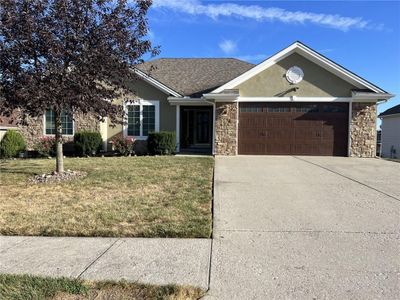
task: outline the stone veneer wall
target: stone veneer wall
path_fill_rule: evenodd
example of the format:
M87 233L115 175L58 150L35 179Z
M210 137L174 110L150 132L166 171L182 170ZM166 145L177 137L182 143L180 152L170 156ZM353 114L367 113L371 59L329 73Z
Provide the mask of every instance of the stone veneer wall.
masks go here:
M216 103L215 130L215 154L220 155L236 155L237 151L237 129L238 103Z
M44 136L44 120L43 116L39 116L41 117L29 118L27 121L27 125L20 125L18 126L26 141L28 150L33 150L34 145L40 138ZM74 133L83 130L96 131L100 131L100 122L93 116L76 113L74 116ZM72 141L74 137L66 137L66 140Z
M352 105L352 116L350 136L351 140L351 156L356 157L376 157L376 120L377 116L376 103L367 103L353 102Z

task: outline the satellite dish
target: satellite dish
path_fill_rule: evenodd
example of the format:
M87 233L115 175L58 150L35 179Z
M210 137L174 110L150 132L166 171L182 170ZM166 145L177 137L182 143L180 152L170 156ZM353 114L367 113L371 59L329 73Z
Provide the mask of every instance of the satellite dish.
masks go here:
M304 76L304 72L303 71L300 67L296 66L292 66L294 67L289 68L286 73L286 78L290 84L297 84L301 82Z

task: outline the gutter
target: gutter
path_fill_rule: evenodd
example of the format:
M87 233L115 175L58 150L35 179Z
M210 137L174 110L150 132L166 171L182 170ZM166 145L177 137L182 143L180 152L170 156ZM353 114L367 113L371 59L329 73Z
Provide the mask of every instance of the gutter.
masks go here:
M377 102L382 101L387 101L395 96L394 94L386 93L374 93L362 92L352 91L352 98L355 100L376 100Z
M213 100L216 102L223 101L223 102L227 102L231 101L232 102L236 101L239 96L239 94L237 93L217 93L219 94L213 93L209 93L207 94L203 94L203 98Z

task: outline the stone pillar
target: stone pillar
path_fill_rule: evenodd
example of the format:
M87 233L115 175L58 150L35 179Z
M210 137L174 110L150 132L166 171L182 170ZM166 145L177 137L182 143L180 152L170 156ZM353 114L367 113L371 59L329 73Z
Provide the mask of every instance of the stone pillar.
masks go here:
M237 144L238 108L238 104L230 102L226 103L218 103L217 101L215 109L215 154L220 155L236 155L237 151Z
M350 155L353 157L376 157L376 120L377 116L376 103L352 102L352 110L351 123L350 134L351 142Z

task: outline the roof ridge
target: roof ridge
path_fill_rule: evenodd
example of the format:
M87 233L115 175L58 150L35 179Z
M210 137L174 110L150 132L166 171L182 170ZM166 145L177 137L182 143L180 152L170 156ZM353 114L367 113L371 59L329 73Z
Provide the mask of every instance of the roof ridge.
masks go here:
M234 60L249 64L254 65L253 63L233 57L159 57L161 58L157 58L143 62L146 63L159 60L174 60L172 59L179 60Z

